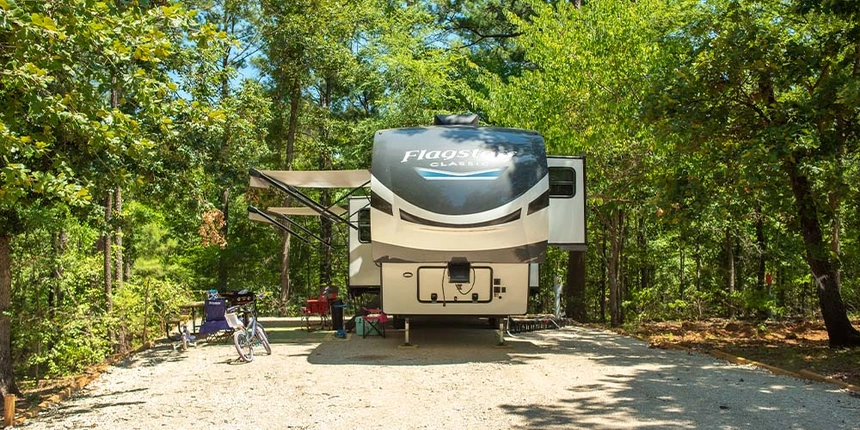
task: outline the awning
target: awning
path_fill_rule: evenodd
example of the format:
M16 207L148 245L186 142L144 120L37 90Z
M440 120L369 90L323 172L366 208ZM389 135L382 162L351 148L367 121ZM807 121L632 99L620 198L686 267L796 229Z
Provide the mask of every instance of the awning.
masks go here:
M310 171L263 171L251 168L249 174L251 187L266 188L272 187L288 195L304 207L292 208L269 208L268 211L285 215L313 215L317 214L329 220L346 225L357 230L358 226L349 220L342 217L346 210L336 206L342 201L355 192L370 184L370 170ZM298 188L352 188L352 190L335 203L333 208L327 208L303 192Z
M282 222L283 220L292 226L296 227L304 232L309 236L326 246L332 249L332 245L321 238L306 228L288 218L276 219L264 212L253 206L249 206L248 209L249 219L255 221L267 223L275 226L284 231L288 232L297 238L309 245L312 244L307 239ZM277 209L293 209L291 208L274 208ZM314 215L318 215L316 212Z
M267 218L257 213L253 212L248 212L248 216L250 220L258 222L262 222L272 224L272 222Z
M260 172L286 185L297 187L318 188L356 188L368 185L371 176L369 170L341 170L319 171L286 171L260 170ZM271 185L266 181L252 175L250 177L250 186L258 188L267 188Z
M265 210L271 213L289 216L320 216L320 213L308 207L270 207ZM346 212L345 208L338 206L332 206L327 209L337 215L341 215Z

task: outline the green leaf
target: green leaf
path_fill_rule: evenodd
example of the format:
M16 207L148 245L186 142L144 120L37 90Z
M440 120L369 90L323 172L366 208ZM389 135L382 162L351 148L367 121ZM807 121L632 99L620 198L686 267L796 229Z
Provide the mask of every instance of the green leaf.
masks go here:
M31 20L33 24L40 27L53 32L57 32L58 30L55 22L51 17L42 15L34 12L31 16Z

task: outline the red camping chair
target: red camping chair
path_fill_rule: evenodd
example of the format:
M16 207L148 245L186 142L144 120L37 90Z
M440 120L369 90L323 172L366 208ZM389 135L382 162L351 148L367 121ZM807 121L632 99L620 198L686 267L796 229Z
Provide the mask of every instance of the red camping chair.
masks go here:
M318 298L306 300L306 305L301 308L301 316L307 331L311 331L312 325L316 326L316 323L312 324L312 320L319 318L319 329L321 330L331 325L330 318L330 303L326 295L320 295Z

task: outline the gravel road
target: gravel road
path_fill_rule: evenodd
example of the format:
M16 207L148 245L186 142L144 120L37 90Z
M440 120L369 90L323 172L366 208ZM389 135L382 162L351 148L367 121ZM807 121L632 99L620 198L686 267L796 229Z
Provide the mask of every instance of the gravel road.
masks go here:
M114 367L71 398L48 409L19 428L30 429L332 429L574 429L860 429L860 399L829 385L774 375L758 369L732 365L709 356L670 350L649 349L643 342L604 331L576 326L509 336L506 347L498 347L494 330L474 328L446 328L412 325L413 348L402 348L403 331L389 330L387 338L354 336L342 341L322 332L308 334L274 320L263 320L273 341L273 356L259 355L253 363L238 363L233 345L224 341L199 345L183 353L166 344L140 353Z

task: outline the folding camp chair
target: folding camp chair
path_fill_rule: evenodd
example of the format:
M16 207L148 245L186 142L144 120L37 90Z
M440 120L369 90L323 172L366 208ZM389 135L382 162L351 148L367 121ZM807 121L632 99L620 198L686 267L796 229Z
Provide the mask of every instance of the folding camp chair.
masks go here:
M204 306L204 321L199 329L199 334L202 335L214 334L220 331L232 331L232 328L228 324L225 317L225 313L227 306L227 300L224 298L218 298L214 299L210 298L205 301Z
M385 324L389 318L387 316L381 309L361 307L367 314L362 317L365 323L365 326L362 335L365 339L369 334L371 335L375 334L384 338L386 337L385 328Z
M329 316L330 310L330 306L328 298L326 295L321 295L316 299L310 299L306 300L306 305L301 308L302 320L305 324L306 330L310 331L312 325L311 320L319 317L319 329L321 330L330 325L330 320Z

